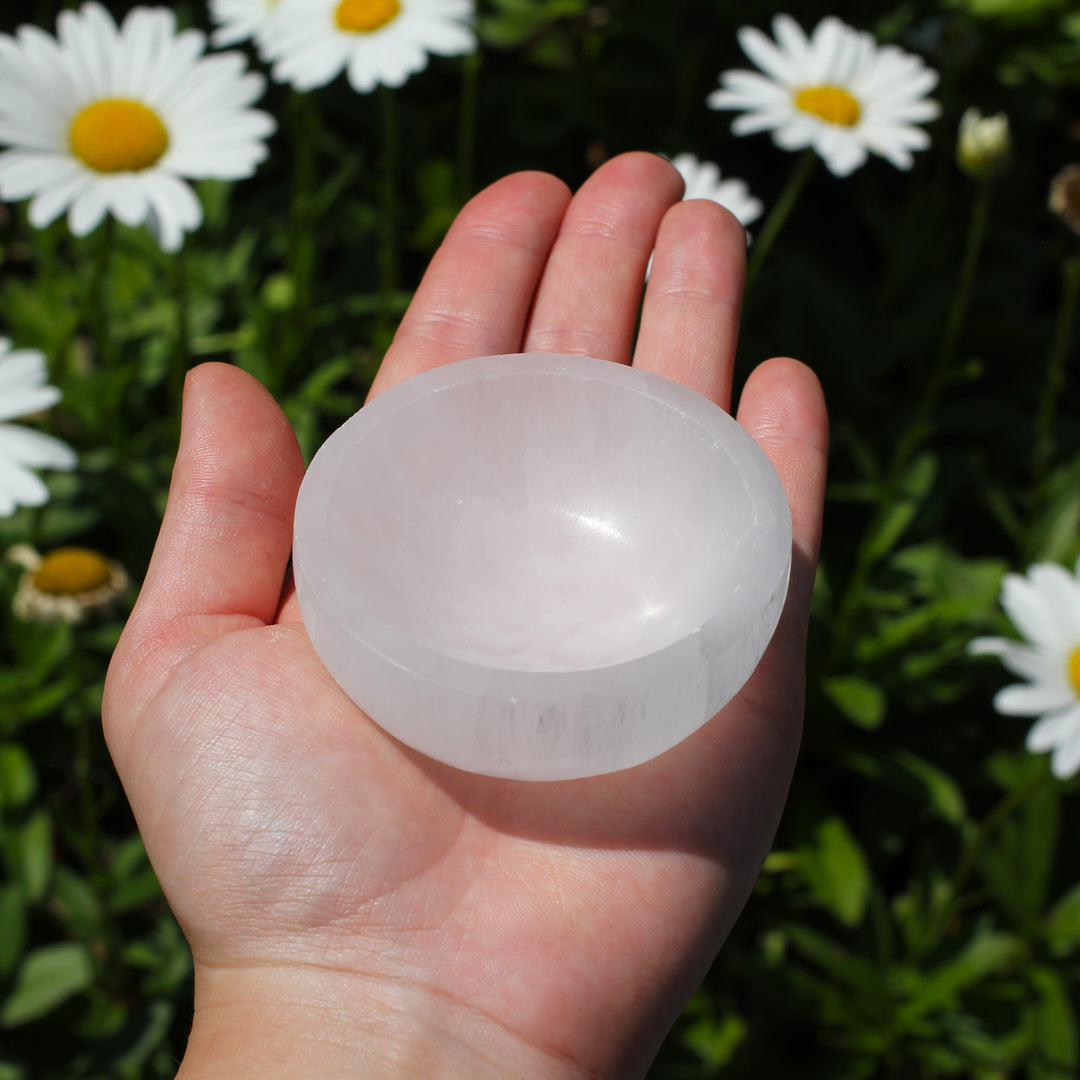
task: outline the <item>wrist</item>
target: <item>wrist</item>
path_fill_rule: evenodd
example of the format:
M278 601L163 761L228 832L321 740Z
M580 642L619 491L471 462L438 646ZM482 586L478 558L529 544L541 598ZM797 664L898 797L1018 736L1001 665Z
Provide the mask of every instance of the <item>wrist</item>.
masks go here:
M297 967L210 968L197 964L193 1028L177 1080L221 1080L256 1076L263 1080L311 1080L331 1076L338 1080L462 1080L502 1080L525 1077L535 1080L578 1080L588 1073L561 1055L527 1043L498 1020L405 980L359 975L353 972Z

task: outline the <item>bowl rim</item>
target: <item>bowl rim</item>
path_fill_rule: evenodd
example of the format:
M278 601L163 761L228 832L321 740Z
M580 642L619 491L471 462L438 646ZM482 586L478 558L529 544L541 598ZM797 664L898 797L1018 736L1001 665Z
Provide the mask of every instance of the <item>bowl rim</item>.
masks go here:
M598 672L605 672L617 684L621 669L632 671L635 682L643 676L659 678L686 663L687 651L707 657L723 652L766 609L779 588L786 591L792 555L790 511L781 482L765 451L728 412L701 394L672 379L613 361L560 353L521 353L474 357L445 364L413 376L393 386L363 406L332 433L315 454L299 489L294 520L293 567L304 620L316 607L358 646L417 677L468 693L525 699L545 697L557 681L562 692L593 692ZM348 440L361 441L405 409L435 394L478 380L500 379L524 374L594 380L645 396L679 412L711 435L718 426L747 449L738 462L727 447L723 447L743 473L743 485L752 486L755 511L771 505L779 508L781 520L755 521L740 541L745 544L757 531L785 526L786 539L777 544L776 573L768 576L771 587L745 591L737 589L731 600L694 628L660 648L614 663L577 669L539 671L482 664L452 656L425 644L366 608L360 621L341 612L340 591L329 587L325 542L331 506L328 499L321 507L314 505L317 478L338 445ZM715 447L723 440L716 436L710 446Z

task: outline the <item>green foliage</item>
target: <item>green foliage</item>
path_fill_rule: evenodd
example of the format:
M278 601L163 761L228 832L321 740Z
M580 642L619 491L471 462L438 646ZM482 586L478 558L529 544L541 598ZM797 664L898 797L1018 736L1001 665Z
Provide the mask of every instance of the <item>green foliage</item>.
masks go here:
M738 371L776 353L803 357L822 378L834 422L826 532L811 629L805 746L786 814L753 901L655 1063L653 1078L1062 1079L1079 1071L1080 869L1077 791L1023 749L1025 722L996 715L991 698L1008 676L967 654L972 637L1011 632L997 605L1003 574L1046 559L1071 565L1080 554L1080 429L1075 398L1077 346L1066 334L1062 385L1047 375L1060 328L1061 279L1079 241L1046 212L1049 178L1077 154L1080 17L1069 0L858 0L838 10L807 2L784 6L807 27L831 13L923 56L940 71L943 115L911 174L876 159L845 181L818 170L747 297ZM146 569L168 488L185 370L204 359L235 363L262 379L281 403L307 456L359 405L426 264L466 196L515 168L546 168L577 186L603 158L627 148L699 153L773 206L795 161L763 136L732 139L729 119L703 105L721 70L747 66L734 37L739 25L767 26L777 7L746 0L724 5L693 0L486 0L479 8L480 54L460 62L438 58L391 98L398 159L388 160L378 95L355 95L342 81L304 98L271 85L262 104L280 121L267 164L245 184L200 183L205 222L179 257L164 256L146 230L110 225L79 241L61 223L36 231L18 205L0 215L0 333L45 353L64 400L41 423L79 450L78 471L49 477L50 503L0 521L0 548L86 543L121 561L137 582ZM10 610L20 572L2 563L0 620L0 1080L103 1080L172 1077L190 1024L191 958L147 860L100 735L101 686L124 612L72 627L19 621ZM988 224L955 348L945 346L976 189L954 166L955 125L968 105L1010 114L1016 155L989 195ZM3 6L0 30L56 16L58 2ZM206 28L204 5L187 3L180 17Z

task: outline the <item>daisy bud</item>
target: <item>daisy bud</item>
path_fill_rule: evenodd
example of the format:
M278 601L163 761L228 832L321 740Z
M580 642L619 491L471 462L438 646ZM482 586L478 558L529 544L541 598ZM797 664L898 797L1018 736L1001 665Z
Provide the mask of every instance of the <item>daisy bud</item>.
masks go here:
M959 127L956 156L960 169L973 178L982 179L997 175L1006 167L1011 151L1011 138L1009 120L1005 113L984 117L977 108L968 108L963 115Z

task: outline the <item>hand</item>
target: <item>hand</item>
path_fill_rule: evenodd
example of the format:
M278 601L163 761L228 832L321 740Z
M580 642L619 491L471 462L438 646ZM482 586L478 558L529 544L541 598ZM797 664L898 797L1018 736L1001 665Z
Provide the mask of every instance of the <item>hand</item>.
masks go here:
M815 377L795 360L775 359L758 366L743 389L737 418L769 453L787 490L794 522L794 566L787 604L775 637L750 683L719 715L675 749L635 769L591 779L539 784L472 776L427 759L388 737L340 692L310 647L287 572L293 508L304 466L292 431L270 396L243 371L217 363L198 367L187 378L181 443L162 530L143 589L110 668L104 710L106 736L161 884L193 950L196 1018L181 1077L281 1077L629 1077L643 1075L669 1027L703 976L749 894L779 818L801 736L804 640L820 529L827 438L825 406ZM631 153L608 162L573 196L549 174L519 173L494 184L466 205L434 258L375 381L372 396L416 373L469 356L526 350L586 354L659 372L729 407L745 254L744 232L727 212L707 201L682 202L679 174L659 156ZM646 262L656 252L635 346L634 332Z

